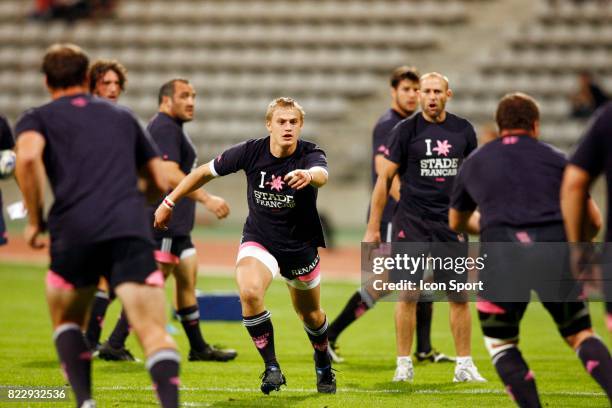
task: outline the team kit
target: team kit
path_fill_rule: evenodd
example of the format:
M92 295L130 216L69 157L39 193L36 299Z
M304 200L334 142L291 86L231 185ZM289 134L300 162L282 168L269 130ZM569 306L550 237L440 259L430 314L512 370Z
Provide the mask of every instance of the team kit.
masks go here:
M341 333L380 301L393 293L397 350L395 371L387 374L390 382L413 382L416 362L449 365L449 382L486 382L472 359L472 309L475 305L490 359L513 402L522 407L541 407L535 379L519 349L519 326L530 297L503 302L490 287L512 287L514 269L544 261L558 280L572 284L558 288L564 301L542 301L561 335L590 375L612 402L612 360L607 347L593 331L587 305L575 288L581 284L572 272L583 255L575 245L554 257L542 251L534 253L531 243L592 242L604 222L599 209L588 193L591 181L601 173L607 175L608 194L612 194L612 104L598 112L575 153L569 159L539 139L539 108L536 100L524 93L509 93L500 100L495 114L499 137L479 147L474 127L468 120L445 110L452 93L448 78L437 72L421 74L412 66L397 67L388 79L391 103L373 128L371 168L372 191L363 243L372 253L369 275L334 319L322 310L321 285L325 267L318 250L326 246L316 196L330 177L327 155L320 145L299 138L306 118L303 107L291 97L278 97L268 104L259 136L232 146L207 163L198 164L195 146L182 126L194 118L196 91L187 78L171 78L159 88L158 110L145 129L119 99L127 84L127 71L117 60L90 61L85 51L73 44L54 44L43 54L41 66L51 101L25 112L14 127L15 173L29 217L23 234L30 247L41 249L41 233L50 235L50 265L45 282L56 353L79 408L94 407L91 359L134 361L125 341L130 334L138 337L159 405L178 408L180 389L179 368L183 365L175 342L166 331L165 280L175 277L176 314L190 345L188 360L226 362L238 358L237 350L214 347L204 337L199 326L200 312L195 294L197 255L191 236L198 204L221 220L229 214L228 202L202 188L211 181L240 171L245 174L248 211L236 256L235 273L244 325L263 364L259 388L264 395L286 388L287 378L276 352L272 314L264 304L269 287L276 276L285 281L291 303L311 345L314 366L313 381L318 393L335 394L343 379L332 366L345 362L338 345ZM451 317L448 332L456 348L453 357L434 348L431 337L433 291L445 292ZM108 305L117 298L123 307L110 338L101 340L101 328ZM535 280L516 288L517 293L544 293L549 289ZM468 235L479 236L483 254L468 256ZM48 181L55 195L47 215L41 187ZM503 243L513 262L492 262L507 256L494 243ZM606 242L612 240L611 217L607 218ZM606 303L609 328L612 332L612 308ZM603 288L607 301L612 301L612 287ZM477 280L468 280L469 271L478 271ZM408 255L401 245L417 248ZM478 291L478 300L471 299L469 291Z

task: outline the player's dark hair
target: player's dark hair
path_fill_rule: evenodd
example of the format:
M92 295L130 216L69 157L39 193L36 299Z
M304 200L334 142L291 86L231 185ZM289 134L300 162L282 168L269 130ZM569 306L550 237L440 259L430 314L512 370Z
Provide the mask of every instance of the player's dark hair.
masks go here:
M534 98L524 93L512 93L505 95L500 101L496 113L496 121L500 131L507 129L520 129L529 131L534 130L535 122L539 121L540 115L538 106Z
M158 105L161 105L164 96L172 98L174 94L175 90L175 84L178 82L189 84L188 80L181 78L175 78L163 84L160 88L158 96Z
M402 80L408 80L414 82L419 83L420 75L416 67L410 66L401 66L394 69L390 77L390 85L392 88L396 88Z
M41 70L45 74L48 86L53 89L63 89L84 84L87 76L89 61L88 57L81 48L73 44L54 44L47 49L43 59Z
M127 69L120 63L116 60L107 60L101 59L94 62L89 69L89 90L93 93L96 87L97 82L109 71L113 71L117 74L121 91L125 91L125 85L127 82Z

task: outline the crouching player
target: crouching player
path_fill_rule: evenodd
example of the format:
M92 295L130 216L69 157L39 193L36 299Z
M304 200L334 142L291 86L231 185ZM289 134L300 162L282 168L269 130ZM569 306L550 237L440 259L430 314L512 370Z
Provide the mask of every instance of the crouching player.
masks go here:
M234 146L224 152L215 159L188 174L158 208L155 214L155 226L165 228L178 201L214 178L242 170L246 173L249 214L244 226L242 239L237 258L236 275L242 305L243 321L266 365L260 388L265 395L287 383L275 354L274 336L271 314L264 306L264 296L274 277L280 273L285 279L295 309L313 346L318 392L335 394L336 384L328 353L327 318L320 306L320 269L318 248L325 245L316 205L317 189L326 184L328 176L325 153L313 143L299 140L304 121L304 112L300 105L291 98L278 98L269 104L266 114L266 126L270 136L259 139L252 139Z

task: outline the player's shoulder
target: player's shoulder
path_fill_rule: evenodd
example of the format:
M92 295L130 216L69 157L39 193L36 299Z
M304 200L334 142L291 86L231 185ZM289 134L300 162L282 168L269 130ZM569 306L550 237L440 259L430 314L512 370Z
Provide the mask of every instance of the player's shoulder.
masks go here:
M554 146L548 143L538 140L537 139L537 143L541 150L543 154L547 155L553 159L555 159L565 164L568 160L566 153Z
M169 116L161 112L157 112L148 122L147 127L150 130L162 129L169 130L178 131L178 132L182 131L181 126L173 119Z
M398 133L404 134L411 133L417 133L420 124L420 120L419 118L423 115L416 114L409 117L401 119L397 122L393 128L393 132Z
M473 131L474 127L471 122L467 119L447 111L446 123L449 125L454 127L460 130L469 130Z
M10 127L9 122L7 118L1 114L0 115L0 127L6 127L10 129Z
M301 139L299 140L298 141L298 145L304 153L309 153L315 151L323 151L323 149L318 145L314 142L307 140Z
M393 109L389 108L379 117L376 123L376 127L385 126L385 125L389 126L389 125L393 126L403 119L403 117Z

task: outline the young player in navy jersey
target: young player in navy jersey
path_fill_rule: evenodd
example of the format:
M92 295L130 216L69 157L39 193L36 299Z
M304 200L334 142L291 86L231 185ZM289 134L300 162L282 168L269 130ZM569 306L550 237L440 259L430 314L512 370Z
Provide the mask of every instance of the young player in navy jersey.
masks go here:
M371 166L372 186L376 181L388 143L389 133L398 122L414 114L418 107L419 73L415 67L401 66L394 70L390 78L390 86L392 103L390 108L379 118L373 131L372 140L372 161ZM375 305L380 298L388 294L386 291L373 291L368 284L366 289L357 290L349 300L340 314L329 326L329 338L330 354L335 362L339 363L344 361L339 352L339 348L336 342L341 333L352 323ZM454 360L435 350L431 344L431 325L433 314L433 303L428 301L422 293L417 305L416 320L417 343L415 355L418 361L446 362ZM385 242L392 242L392 217L398 201L400 184L397 174L393 179L389 199L383 210L380 227L381 240Z
M4 117L0 115L0 150L8 150L14 148L14 141L13 137L8 121ZM5 245L8 241L6 227L2 212L3 205L1 191L0 193L0 245Z
M91 93L114 102L118 102L120 95L125 91L127 83L127 70L122 64L115 60L96 60L89 69L89 88Z
M325 314L320 306L320 269L318 247L326 246L316 206L317 190L327 183L327 165L325 153L314 144L299 139L304 120L304 113L300 105L291 98L278 98L269 104L266 114L266 126L270 136L260 139L250 139L227 150L212 161L192 171L168 196L155 212L155 225L159 228L166 228L181 199L214 178L243 170L247 178L247 190L249 210L237 258L236 275L242 305L243 321L265 364L261 387L262 392L266 394L279 389L286 381L276 357L271 313L265 309L264 296L274 277L280 273L286 281L295 309L313 346L318 392L335 394L336 384L328 353L327 322Z
M612 144L610 138L612 134L612 103L608 103L595 114L586 133L571 158L564 177L562 192L562 207L569 242L576 243L581 241L582 231L582 225L580 221L583 217L585 211L584 202L591 184L601 172L605 174L607 186L607 202L608 210L605 239L605 248L602 265L604 297L606 301L606 322L608 331L612 334L612 248L609 243L612 242L612 215L610 215L612 191ZM574 259L578 260L581 254L577 254Z
M46 279L46 292L59 360L76 396L77 407L93 407L90 370L91 356L81 332L87 317L87 311L100 278L103 274L124 305L147 358L146 363L162 407L178 407L179 358L174 341L165 331L165 304L162 273L157 268L153 255L153 244L144 195L137 189L139 172L149 175L149 192L155 186L161 193L168 188L155 145L133 115L127 109L87 94L87 79L88 57L75 45L58 44L49 48L43 59L42 70L53 102L25 112L16 126L17 142L17 162L16 173L28 213L28 222L24 233L26 241L32 248L43 248L39 235L48 227L51 238L51 263ZM45 223L43 215L43 190L46 175L56 197Z
M465 241L465 237L459 236L448 228L447 217L452 184L461 163L477 146L475 130L468 121L445 111L445 104L452 94L445 76L434 72L421 76L419 94L421 113L400 122L393 128L372 196L371 211L363 242L381 242L379 226L393 178L399 173L401 183L399 203L393 217L393 241L427 243L428 251L433 253L439 245L429 244ZM449 299L451 328L457 354L454 381L486 381L480 375L471 358L471 318L467 296L463 293ZM414 293L401 293L396 308L397 365L393 381L411 381L414 375L413 364L410 356L415 325L416 298ZM439 271L434 271L434 279L438 281L450 277ZM458 281L465 279L465 275L453 274L452 278Z
M590 375L612 396L612 361L605 345L593 334L587 305L569 290L558 292L551 282L556 280L567 283L571 281L568 259L560 250L534 249L525 243L544 242L565 242L559 195L566 159L562 154L537 139L539 132L539 110L535 101L526 94L516 93L507 95L499 102L496 116L501 138L489 143L474 153L464 162L455 181L449 220L450 225L455 231L480 233L483 253L489 254L489 261L479 277L485 289L479 293L478 310L486 345L497 371L507 390L520 407L541 407L533 374L529 369L518 348L520 322L528 304L530 288L536 290L545 307L554 319L560 333L582 361ZM588 199L589 216L584 219L589 231L587 238L594 236L600 223L600 214L593 201ZM543 279L522 274L533 270L533 265L547 265L537 271L547 276ZM477 205L480 212L479 220L473 215ZM555 296L551 296L550 288L555 289ZM499 242L509 242L502 248ZM559 302L561 296L569 302ZM503 288L503 294L497 288Z

